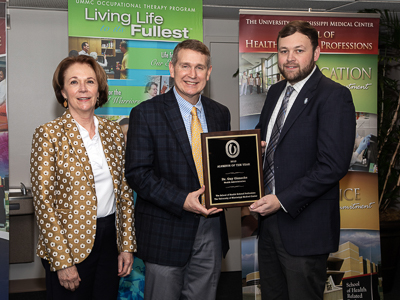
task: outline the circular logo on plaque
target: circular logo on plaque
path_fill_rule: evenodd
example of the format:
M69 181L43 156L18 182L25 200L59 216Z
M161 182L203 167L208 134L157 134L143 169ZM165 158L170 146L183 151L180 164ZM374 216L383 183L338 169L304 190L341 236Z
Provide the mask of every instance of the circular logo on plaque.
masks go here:
M239 155L240 151L240 147L238 142L234 140L231 140L227 142L226 147L225 146L227 156L231 158L235 158Z

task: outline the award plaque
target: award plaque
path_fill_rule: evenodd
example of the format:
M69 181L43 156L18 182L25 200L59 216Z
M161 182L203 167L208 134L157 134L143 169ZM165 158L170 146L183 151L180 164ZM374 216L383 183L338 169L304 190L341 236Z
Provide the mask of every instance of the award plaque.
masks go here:
M208 209L213 207L222 208L241 206L248 206L262 197L264 193L264 189L262 173L260 130L248 130L201 133L202 143L202 153L205 190L205 202Z

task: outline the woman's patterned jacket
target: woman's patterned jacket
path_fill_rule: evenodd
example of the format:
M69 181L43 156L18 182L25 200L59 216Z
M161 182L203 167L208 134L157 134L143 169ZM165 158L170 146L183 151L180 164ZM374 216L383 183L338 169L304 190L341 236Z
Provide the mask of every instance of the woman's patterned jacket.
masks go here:
M96 232L97 204L94 179L88 155L76 124L68 109L62 117L38 127L33 136L30 165L32 191L36 218L39 229L39 237L36 255L49 261L51 270L55 271L66 268L83 261L90 253L93 246ZM136 241L134 227L133 191L129 187L124 175L125 153L125 146L124 137L120 128L116 123L97 117L99 121L98 129L105 155L114 184L114 193L116 201L116 231L118 248L119 252L136 252Z

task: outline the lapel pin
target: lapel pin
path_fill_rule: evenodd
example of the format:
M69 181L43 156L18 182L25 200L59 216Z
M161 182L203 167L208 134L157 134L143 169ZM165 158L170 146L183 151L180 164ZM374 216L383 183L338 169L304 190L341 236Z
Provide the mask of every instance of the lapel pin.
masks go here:
M308 102L308 98L305 98L304 103L305 104L309 103Z

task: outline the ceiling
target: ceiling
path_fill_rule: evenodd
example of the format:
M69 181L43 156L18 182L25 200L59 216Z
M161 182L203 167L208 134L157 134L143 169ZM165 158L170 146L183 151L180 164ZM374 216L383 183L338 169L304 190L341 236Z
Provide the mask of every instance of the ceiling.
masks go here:
M205 19L224 19L239 20L239 9L253 9L284 10L307 11L311 8L314 12L357 12L364 9L368 9L377 8L381 10L388 10L400 13L400 0L203 0L203 14ZM67 6L68 0L9 0L9 8L30 8L39 9L62 10L67 10Z

